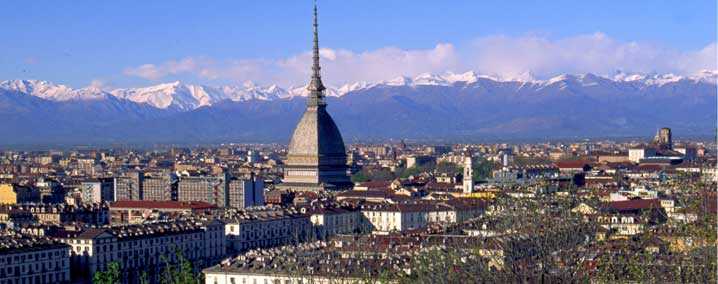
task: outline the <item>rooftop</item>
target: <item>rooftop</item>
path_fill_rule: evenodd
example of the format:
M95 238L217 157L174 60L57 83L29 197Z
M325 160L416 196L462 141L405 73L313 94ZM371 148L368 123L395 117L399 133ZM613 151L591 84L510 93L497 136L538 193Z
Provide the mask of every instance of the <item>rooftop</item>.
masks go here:
M29 236L10 231L0 232L0 255L43 250L57 248L66 248L67 245L55 240L45 237Z
M193 210L206 209L212 209L217 208L215 205L200 201L161 201L139 200L123 200L121 201L117 201L110 204L110 208L133 208L156 209L189 209Z

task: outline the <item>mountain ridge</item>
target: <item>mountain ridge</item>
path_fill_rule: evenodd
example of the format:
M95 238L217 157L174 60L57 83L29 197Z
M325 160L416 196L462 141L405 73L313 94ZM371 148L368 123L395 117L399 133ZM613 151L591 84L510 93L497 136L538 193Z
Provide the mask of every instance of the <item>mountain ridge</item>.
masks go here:
M405 77L373 83L358 82L331 89L328 96L329 110L347 141L394 138L445 139L571 137L594 137L650 135L657 127L668 126L685 135L711 135L715 134L716 72L710 72L698 77L686 77L667 74L631 75L620 73L611 78L590 74L565 74L545 80L504 80L471 72L440 75L423 74L412 78ZM0 82L0 131L10 134L0 144L116 143L229 142L286 142L305 107L303 87L258 86L250 83L239 86L214 87L173 82L148 87L105 90L95 87L76 89L43 81L18 80Z
M73 89L65 85L39 80L7 80L0 83L0 89L15 91L55 101L102 99L109 95L139 103L145 103L160 109L174 108L183 111L191 110L206 106L210 106L224 100L238 101L257 100L272 100L292 98L298 96L307 96L306 86L283 88L276 85L258 86L251 82L247 82L241 86L226 85L222 86L212 86L196 84L184 84L178 81L137 88L122 88L106 90L91 86L78 89ZM373 83L362 81L345 84L339 87L328 87L327 96L340 97L348 93L383 86L443 86L470 85L482 80L488 80L497 83L516 83L547 86L566 81L607 80L617 83L631 83L640 87L644 87L684 81L715 83L718 79L718 71L704 70L692 76L680 76L672 74L630 74L618 72L611 78L590 73L582 74L561 74L545 80L502 78L496 76L478 75L474 72L456 73L447 72L442 75L423 73L412 78L403 76Z

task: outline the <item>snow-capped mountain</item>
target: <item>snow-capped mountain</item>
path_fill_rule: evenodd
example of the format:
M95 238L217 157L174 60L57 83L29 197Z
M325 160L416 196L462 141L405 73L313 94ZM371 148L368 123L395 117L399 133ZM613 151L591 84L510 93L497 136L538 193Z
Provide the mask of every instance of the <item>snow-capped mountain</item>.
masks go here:
M257 86L252 83L246 83L242 86L231 86L213 87L201 85L181 84L180 81L143 88L121 89L110 92L115 96L133 101L134 102L148 104L158 108L165 109L169 108L176 109L183 111L191 110L206 106L210 106L225 100L236 101L259 100L273 100L281 98L286 91L275 85L264 87Z
M178 81L146 87L118 89L107 91L94 87L88 87L76 90L64 85L37 80L15 80L0 82L0 89L10 90L53 101L88 100L107 99L109 95L137 103L150 105L156 108L186 111L213 105L226 100L238 102L253 100L271 101L281 99L290 99L294 97L306 97L309 93L306 89L306 85L292 87L285 89L276 85L259 86L249 81L240 86L226 86L214 87L202 85L184 84ZM718 79L718 71L705 70L693 76L680 76L672 74L630 74L618 72L611 78L590 74L573 75L563 74L544 80L537 80L529 73L518 76L523 79L511 78L507 79L494 76L478 75L472 71L457 74L449 72L441 75L425 73L412 78L404 76L375 83L365 82L350 83L336 88L328 87L325 94L329 97L341 97L347 94L381 86L394 87L415 87L422 86L465 87L473 85L487 85L501 83L519 83L522 87L531 86L538 90L559 84L566 89L572 84L587 86L605 85L609 91L614 90L616 84L629 83L631 87L643 88L681 82L692 83L701 82L715 84Z
M581 136L650 135L657 127L672 126L678 134L702 135L714 133L715 129L718 71L704 71L689 77L670 74L629 74L619 72L609 77L592 74L565 74L539 80L529 73L511 78L467 72L463 73L423 74L413 77L400 77L378 82L355 82L327 89L330 111L348 143L355 138L483 138ZM10 133L0 143L55 143L176 142L189 143L207 141L285 141L305 107L306 86L283 88L275 85L261 86L248 82L240 85L215 87L174 82L145 87L109 90L92 87L73 89L67 86L38 80L0 81L0 133Z
M678 82L682 80L697 81L716 84L718 80L718 70L702 70L691 76L681 76L669 73L667 74L659 74L655 73L647 74L631 74L620 72L620 71L615 74L613 78L615 81L628 82L639 82L648 85L662 85L664 84Z
M67 86L54 84L47 81L33 80L14 80L12 81L8 81L0 82L0 89L10 90L15 91L40 98L55 101L84 100L94 100L105 99L110 94L95 87L90 87L74 90Z

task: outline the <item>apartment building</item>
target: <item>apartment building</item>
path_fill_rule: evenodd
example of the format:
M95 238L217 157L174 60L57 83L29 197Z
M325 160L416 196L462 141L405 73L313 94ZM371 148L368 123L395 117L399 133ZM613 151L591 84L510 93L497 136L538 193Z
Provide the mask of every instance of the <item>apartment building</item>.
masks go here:
M178 253L191 262L197 270L215 264L225 256L225 245L224 224L216 220L197 220L187 219L168 222L160 222L138 225L129 225L105 228L90 228L79 231L66 231L57 233L56 237L71 246L70 256L71 262L71 271L73 280L86 280L91 279L95 272L106 270L109 263L113 261L118 261L122 270L122 279L130 283L136 283L145 272L150 281L157 280L160 274L167 263L173 264L178 262Z
M48 238L23 235L12 232L0 232L0 284L31 283L70 283L70 272L69 249L68 245Z
M225 234L227 235L228 247L235 251L245 251L251 249L273 247L288 244L304 242L308 240L314 239L314 231L309 215L302 213L298 210L293 208L256 208L249 210L242 210L228 214L223 221L225 222Z

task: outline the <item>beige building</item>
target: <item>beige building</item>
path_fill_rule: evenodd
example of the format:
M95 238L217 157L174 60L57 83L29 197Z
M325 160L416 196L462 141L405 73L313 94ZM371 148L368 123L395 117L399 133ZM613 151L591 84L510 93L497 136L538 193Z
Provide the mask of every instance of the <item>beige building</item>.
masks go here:
M598 216L596 220L598 225L608 230L613 230L617 235L622 236L631 236L643 232L643 224L639 222L634 216L629 216L617 214L606 214Z
M629 162L631 161L629 156L624 154L625 155L611 154L604 154L596 156L599 163L616 163Z

